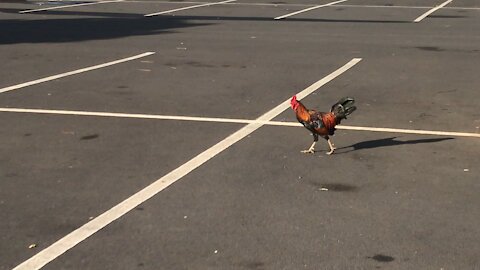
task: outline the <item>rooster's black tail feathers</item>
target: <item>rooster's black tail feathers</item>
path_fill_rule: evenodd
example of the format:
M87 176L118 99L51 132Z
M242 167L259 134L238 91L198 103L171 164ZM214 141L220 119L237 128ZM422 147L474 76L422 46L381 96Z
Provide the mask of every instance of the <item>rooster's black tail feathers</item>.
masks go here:
M354 106L355 101L354 98L348 97L344 97L332 106L331 110L337 118L342 119L346 119L346 117L356 110L356 106Z

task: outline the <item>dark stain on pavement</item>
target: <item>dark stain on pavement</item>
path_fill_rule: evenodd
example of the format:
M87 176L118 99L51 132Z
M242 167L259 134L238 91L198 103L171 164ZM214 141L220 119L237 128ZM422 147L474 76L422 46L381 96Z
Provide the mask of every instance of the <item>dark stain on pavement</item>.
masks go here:
M344 184L338 183L321 183L313 182L314 181L310 182L312 185L319 189L324 188L329 190L327 191L340 192L354 192L358 190L358 187L353 185Z
M216 67L213 65L204 63L196 61L180 61L178 62L169 62L165 63L165 65L170 67L187 66L196 67L207 68L211 68Z
M247 269L258 270L264 269L265 265L266 264L260 261L252 261L250 262L245 262L240 264L240 266Z
M210 68L215 66L212 65L203 63L195 61L189 61L185 63L185 64L195 67L205 67Z
M394 260L395 260L395 258L387 255L379 254L377 254L372 257L368 257L366 258L372 259L379 262L390 262Z
M452 49L447 49L434 46L416 46L418 47L414 47L414 48L426 51L435 52L444 52L449 51L447 52L462 53L476 53L480 50L476 49L470 50Z
M427 51L431 51L438 52L443 51L445 50L438 47L430 46L417 46L419 47L415 47L415 48Z
M91 134L93 135L89 135L83 136L79 139L81 140L90 140L95 139L99 137L99 134Z

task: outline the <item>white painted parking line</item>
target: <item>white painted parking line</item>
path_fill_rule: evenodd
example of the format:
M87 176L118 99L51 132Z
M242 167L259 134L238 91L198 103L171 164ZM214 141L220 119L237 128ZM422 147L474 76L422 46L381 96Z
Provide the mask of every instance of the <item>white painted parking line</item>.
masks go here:
M21 113L46 114L61 115L84 116L107 117L125 118L146 119L166 120L185 121L210 122L225 123L248 124L257 124L277 126L299 127L303 125L297 122L266 121L243 119L199 117L189 116L151 115L153 114L132 114L122 113L81 111L61 110L28 109L24 108L0 108L0 112ZM455 137L473 137L480 138L480 133L474 133L458 132L409 129L387 128L371 127L353 126L337 125L337 129L361 131L399 133L422 135L452 136Z
M419 6L385 5L370 5L350 4L340 4L334 6L338 7L369 8L386 8L393 9L397 8L404 9L431 9L431 6ZM271 6L276 7L280 6L301 7L311 7L313 4L289 3L260 3L262 2L257 3L249 2L251 3L243 2L232 2L231 5L248 6ZM147 3L168 4L172 5L185 4L202 4L206 2L192 1L166 1L158 0L122 0L122 2L127 3ZM457 6L455 7L444 7L445 9L462 10L480 10L480 7L463 7ZM74 0L64 0L64 2L73 1L74 3Z
M121 59L114 61L102 64L89 67L68 72L47 77L40 79L35 80L24 83L11 86L3 88L0 88L0 93L3 93L9 91L15 90L33 85L61 78L98 69L106 67L125 62L145 57L156 53L154 52L146 52L141 54L126 58Z
M428 16L441 8L452 2L454 0L449 0L436 7L431 9L414 20L415 23L417 23L421 21Z
M148 186L79 228L72 232L14 268L14 270L34 270L39 269L47 264L65 252L117 219L169 186L229 147L247 136L264 125L260 121L269 121L290 107L290 96L289 98L268 112L256 119L257 123L251 123L247 125L198 155ZM300 99L305 97L312 93L316 90L356 65L361 59L355 58L335 71L311 85L297 94Z
M146 119L167 120L188 121L209 122L232 123L245 124L256 123L259 121L253 120L240 119L218 118L201 117L183 116L154 115L148 114L131 114L123 113L101 112L82 111L60 110L29 109L23 108L0 108L0 112L24 113L45 114L62 115L85 116L107 117L124 118ZM263 124L268 124L267 122Z
M431 9L431 6L413 6L392 5L394 6L386 5L361 5L359 4L355 5L342 4L334 6L340 7L377 8L393 8L393 9L397 8L410 9ZM233 5L252 6L273 6L275 7L279 6L302 7L311 7L311 4L291 3L257 3L249 2L251 3L243 2L230 3ZM125 0L122 2L129 3L152 3L171 4L175 5L182 4L201 4L204 2L192 1L172 1L140 0ZM447 9L470 10L480 10L480 7L455 7L443 7Z
M158 15L176 12L176 11L180 11L190 9L208 6L223 4L233 2L237 0L228 0L226 1L211 3L209 3L191 6L175 9L165 11L154 13L143 15L146 17L156 16Z
M18 12L23 14L25 13L29 13L43 11L58 9L61 9L74 7L91 5L102 4L108 3L121 2L125 0L114 0L110 1L101 1L85 3L78 4L66 5L52 7L37 9L26 10L20 11Z
M409 129L387 128L368 127L354 126L349 126L339 125L335 128L346 130L366 131L375 132L399 133L409 134L424 135L446 136L459 137L471 137L480 138L480 134L478 133L455 132L445 131L418 130L414 129Z
M349 0L340 0L338 1L337 1L325 4L312 7L295 12L291 13L281 16L274 18L276 20L283 19L292 16L302 13L312 10L316 9L333 5L339 3L344 2Z

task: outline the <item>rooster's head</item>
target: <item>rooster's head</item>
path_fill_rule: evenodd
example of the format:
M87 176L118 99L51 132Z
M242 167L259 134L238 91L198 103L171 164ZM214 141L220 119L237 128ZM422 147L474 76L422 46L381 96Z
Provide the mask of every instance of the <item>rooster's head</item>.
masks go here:
M299 101L298 103L296 95L294 95L291 100L290 103L293 110L296 110L298 108L299 104Z

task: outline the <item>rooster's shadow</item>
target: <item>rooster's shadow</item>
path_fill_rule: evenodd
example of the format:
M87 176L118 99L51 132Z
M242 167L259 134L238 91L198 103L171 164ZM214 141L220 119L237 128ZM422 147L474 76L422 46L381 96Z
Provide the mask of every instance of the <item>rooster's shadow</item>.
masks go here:
M379 139L375 140L365 141L353 144L349 146L338 148L338 150L343 149L354 148L347 151L343 151L340 153L347 153L353 151L365 149L369 149L382 147L402 145L416 144L429 143L441 142L442 141L454 139L450 137L444 138L432 138L426 139L410 140L404 141L394 140L398 137L391 137L387 138Z

